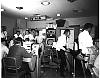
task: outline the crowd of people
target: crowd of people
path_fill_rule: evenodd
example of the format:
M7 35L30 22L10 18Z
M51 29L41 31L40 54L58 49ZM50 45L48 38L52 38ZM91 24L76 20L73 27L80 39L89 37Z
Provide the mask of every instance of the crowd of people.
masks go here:
M15 57L17 60L17 66L22 66L22 69L26 69L28 70L27 73L29 73L29 68L25 67L26 65L27 67L27 63L23 62L23 57L27 58L31 58L33 55L30 48L28 48L27 48L26 44L30 45L31 48L31 43L40 44L40 48L41 48L43 52L44 48L45 36L41 35L40 37L39 32L40 31L33 29L30 30L32 31L26 30L25 33L24 37L20 32L21 31L16 31L16 33L14 35L13 40L12 38L9 42L9 43L8 47L6 44L7 40L7 38L5 34L4 36L2 32L1 43L1 50L2 58L7 57ZM93 24L89 23L86 23L84 26L83 31L79 34L77 44L79 50L80 48L81 52L78 53L76 57L81 54L81 56L84 58L80 60L87 61L85 57L85 56L90 55L90 61L88 63L89 66L93 66L94 68L94 65L97 69L95 70L99 70L98 59L97 60L95 59L99 56L99 47L98 43L93 44L93 40L90 34L93 27ZM56 47L55 47L57 51L61 61L60 64L60 72L61 76L65 77L64 76L64 73L66 64L66 60L65 53L67 52L73 54L71 55L75 55L75 54L72 50L72 53L68 47L67 49L67 38L68 38L70 34L70 30L68 29L66 29L63 34L59 37L58 37L57 43L56 41ZM95 58L91 58L94 53L96 56ZM97 61L93 62L93 60L95 60L96 60ZM91 61L92 59L92 62ZM87 69L87 66L86 67Z
M16 31L16 33L15 33L13 38L9 41L7 43L7 40L4 35L1 39L1 49L2 59L5 57L12 57L16 58L16 63L19 68L21 65L21 69L19 70L23 70L26 71L26 76L27 74L28 78L31 78L30 70L31 71L29 67L28 63L23 61L23 58L32 58L34 55L34 53L32 53L32 49L31 48L32 44L39 44L41 49L42 49L41 52L42 52L44 48L43 49L44 44L43 46L43 42L45 39L45 37L41 36L39 36L39 31L34 29L32 29L31 32L28 30L25 31L25 35L24 36L19 32L21 31ZM41 37L40 39L38 38Z

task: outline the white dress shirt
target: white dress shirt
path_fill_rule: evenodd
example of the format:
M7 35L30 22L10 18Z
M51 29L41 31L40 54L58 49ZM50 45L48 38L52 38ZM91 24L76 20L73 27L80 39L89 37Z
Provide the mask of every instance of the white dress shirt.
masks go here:
M8 54L9 50L6 46L1 43L1 56L2 58L5 57L5 54Z
M29 39L31 40L35 40L35 39L32 34L29 34Z
M24 41L25 39L30 37L29 33L28 35L25 35L24 37Z
M43 39L45 39L44 36L37 36L36 35L35 40L37 40L37 43L42 43Z
M67 50L63 47L66 46L66 41L67 43L66 38L65 34L64 34L62 35L59 37L58 36L58 40L56 44L56 50L60 51L60 49L65 50L63 51Z
M23 37L20 33L19 37L16 33L14 36L15 38L20 37L23 39Z
M82 53L86 54L90 54L87 48L88 47L94 46L93 45L93 41L91 36L90 36L88 31L84 30L84 31L80 33L78 37L79 41L79 49L82 49Z

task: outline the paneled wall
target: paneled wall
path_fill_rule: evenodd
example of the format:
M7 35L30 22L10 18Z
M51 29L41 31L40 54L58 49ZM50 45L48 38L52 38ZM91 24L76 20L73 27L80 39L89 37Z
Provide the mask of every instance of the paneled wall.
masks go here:
M8 36L13 36L13 28L17 27L16 26L16 18L9 17L7 16L3 16L2 14L1 19L1 26L6 26L7 28Z

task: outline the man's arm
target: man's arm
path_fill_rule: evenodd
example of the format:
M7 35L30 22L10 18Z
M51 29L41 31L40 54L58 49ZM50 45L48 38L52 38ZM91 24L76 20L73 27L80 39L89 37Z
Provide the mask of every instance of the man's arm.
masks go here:
M22 56L25 58L30 58L34 55L33 54L29 53L23 48L22 49Z

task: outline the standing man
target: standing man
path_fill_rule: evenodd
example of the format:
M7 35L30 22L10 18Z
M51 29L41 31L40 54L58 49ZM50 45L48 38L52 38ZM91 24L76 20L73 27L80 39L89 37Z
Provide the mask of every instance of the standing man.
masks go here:
M66 29L63 34L63 36L62 34L59 38L58 36L57 46L56 44L56 49L58 52L58 56L61 61L60 64L60 75L64 77L64 72L66 64L66 62L65 51L67 51L69 50L66 50L67 44L66 46L67 42L67 38L68 38L70 34L70 30L68 29Z
M92 47L93 45L93 41L91 36L90 35L93 25L92 23L87 23L84 25L83 32L80 33L78 37L79 41L79 49L81 49L83 54L90 54L87 48L88 47Z

